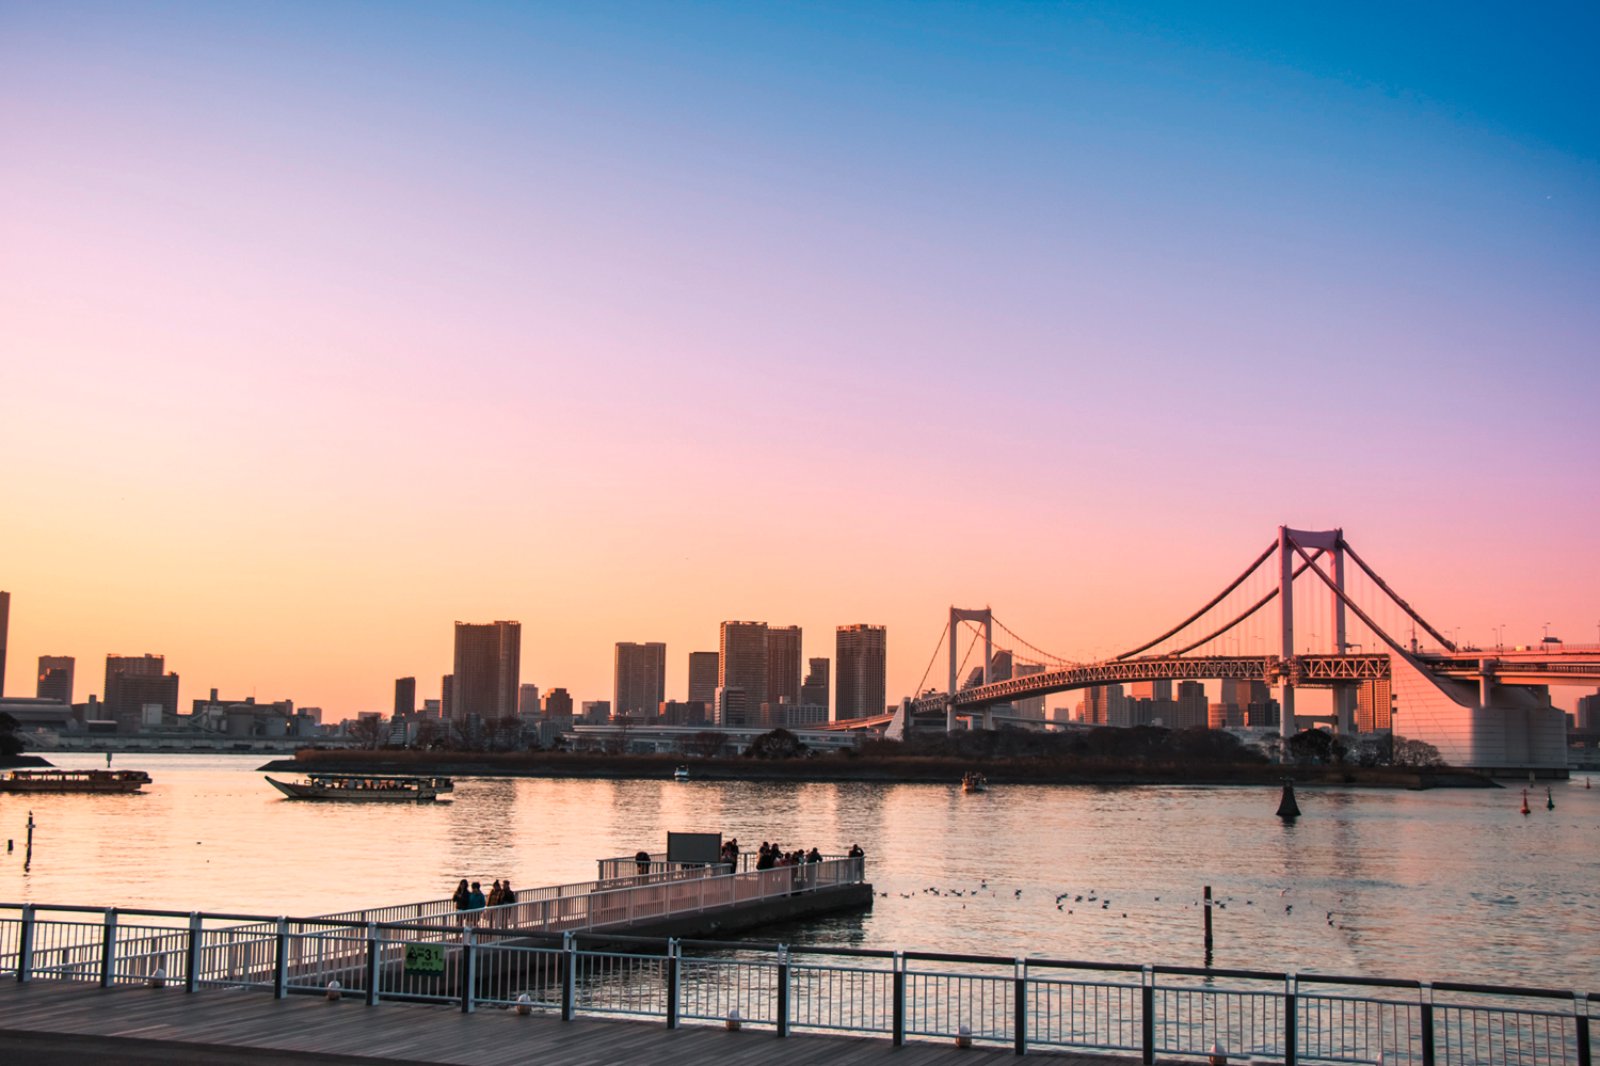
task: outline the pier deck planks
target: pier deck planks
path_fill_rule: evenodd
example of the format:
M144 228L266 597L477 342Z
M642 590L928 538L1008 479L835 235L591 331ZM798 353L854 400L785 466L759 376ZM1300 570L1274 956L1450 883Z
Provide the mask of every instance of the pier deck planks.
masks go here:
M24 985L0 981L0 1059L9 1059L7 1033L43 1033L107 1037L465 1066L510 1066L532 1062L554 1066L595 1066L634 1062L660 1066L755 1066L781 1060L785 1066L956 1066L995 1066L1016 1060L1010 1049L911 1042L898 1050L885 1038L800 1034L780 1041L771 1029L750 1027L736 1034L712 1027L686 1026L675 1031L650 1021L579 1019L566 1024L550 1014L525 1017L494 1007L467 1016L454 1007L385 1002L371 1009L355 998L332 1003L318 997L296 996L281 1001L261 992L217 989L188 994L179 989L103 988L71 983L37 981ZM1030 1051L1029 1055L1067 1066L1124 1066L1138 1059Z

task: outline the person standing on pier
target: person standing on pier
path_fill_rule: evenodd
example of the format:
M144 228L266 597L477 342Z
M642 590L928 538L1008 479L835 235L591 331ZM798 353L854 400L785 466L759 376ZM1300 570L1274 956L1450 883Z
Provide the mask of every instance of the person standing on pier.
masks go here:
M458 921L465 922L465 913L470 907L470 888L467 880L463 877L452 896L452 902L458 914Z
M476 925L481 917L480 913L486 905L486 899L479 882L473 881L471 885L468 901L468 909L470 913L468 919L469 924Z

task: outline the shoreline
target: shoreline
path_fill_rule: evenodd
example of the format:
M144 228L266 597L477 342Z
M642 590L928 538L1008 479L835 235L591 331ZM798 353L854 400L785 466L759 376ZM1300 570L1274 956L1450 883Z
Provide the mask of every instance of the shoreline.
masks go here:
M1289 780L1298 786L1360 787L1417 790L1436 788L1501 788L1484 773L1448 768L1289 766L1254 764L1183 765L1024 758L975 760L946 757L886 757L765 760L738 758L684 760L672 757L534 753L503 754L327 751L304 749L291 759L273 759L257 769L263 772L304 773L314 772L631 780L671 780L676 766L688 766L692 781L760 781L958 784L966 771L978 769L994 784L1138 786L1142 785L1275 786Z

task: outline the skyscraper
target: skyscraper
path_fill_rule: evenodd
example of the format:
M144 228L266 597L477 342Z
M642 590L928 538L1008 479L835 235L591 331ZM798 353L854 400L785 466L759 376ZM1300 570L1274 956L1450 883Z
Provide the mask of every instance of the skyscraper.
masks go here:
M809 670L802 684L800 703L809 706L819 706L826 709L830 707L830 659L815 657L808 660Z
M776 708L785 698L791 703L799 703L802 678L802 629L798 626L770 626L767 631L767 685L765 691L765 700Z
M539 717L541 713L540 692L538 685L525 683L520 686L519 693L518 715L525 719Z
M880 625L855 624L838 627L836 634L837 693L834 720L839 721L881 715L886 712L886 628Z
M10 595L9 591L0 591L0 698L4 697L6 659L8 639Z
M687 702L701 702L708 711L714 706L715 693L719 683L719 652L690 652L688 659L688 681Z
M767 623L728 621L721 623L718 689L737 689L743 694L741 708L748 715L758 710L768 690ZM724 721L719 717L717 723L727 725L736 723Z
M515 621L497 621L487 624L456 623L452 717L459 719L474 715L486 719L516 716L520 676L520 623Z
M38 676L36 696L42 699L54 699L70 706L73 701L75 659L70 656L40 656L38 662Z
M666 644L661 642L641 643L628 643L618 642L615 646L613 714L652 720L659 712L660 704L665 700L665 672Z
M414 677L397 678L395 684L394 709L394 717L411 717L416 711L416 681Z

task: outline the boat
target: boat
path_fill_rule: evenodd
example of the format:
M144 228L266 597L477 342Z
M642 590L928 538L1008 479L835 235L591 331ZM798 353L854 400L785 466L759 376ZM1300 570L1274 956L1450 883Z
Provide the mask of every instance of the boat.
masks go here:
M678 766L673 773L673 779L676 781L686 781L690 780L690 770L685 766Z
M86 793L121 794L138 792L152 780L148 773L138 770L103 770L19 769L0 774L0 792L29 793Z
M403 802L434 801L440 793L454 790L453 780L446 778L397 775L378 775L335 773L310 773L304 782L280 781L267 775L266 780L286 796L295 799L332 800L348 800L374 802Z
M963 775L962 784L963 791L969 793L982 793L988 790L987 778L981 772L970 771Z

